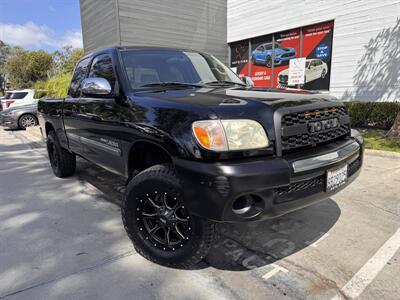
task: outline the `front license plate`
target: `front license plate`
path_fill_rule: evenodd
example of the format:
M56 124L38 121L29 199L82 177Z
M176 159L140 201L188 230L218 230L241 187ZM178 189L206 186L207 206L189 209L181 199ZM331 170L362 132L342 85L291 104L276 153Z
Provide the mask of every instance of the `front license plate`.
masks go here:
M327 171L326 184L326 191L329 192L334 190L346 183L347 179L348 170L348 166L346 163L346 165L333 169Z

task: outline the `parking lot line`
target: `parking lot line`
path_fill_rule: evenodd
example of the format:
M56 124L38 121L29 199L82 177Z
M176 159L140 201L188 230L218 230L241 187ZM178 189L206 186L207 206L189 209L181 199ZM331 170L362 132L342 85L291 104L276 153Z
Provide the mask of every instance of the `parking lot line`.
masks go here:
M272 277L281 271L285 273L288 273L288 270L282 267L275 264L271 264L271 265L273 268L273 269L261 277L265 280L265 281Z
M374 279L384 267L400 248L400 227L384 244L351 279L341 290L343 294L350 298L355 298L360 296L365 289ZM337 296L332 299L341 299Z

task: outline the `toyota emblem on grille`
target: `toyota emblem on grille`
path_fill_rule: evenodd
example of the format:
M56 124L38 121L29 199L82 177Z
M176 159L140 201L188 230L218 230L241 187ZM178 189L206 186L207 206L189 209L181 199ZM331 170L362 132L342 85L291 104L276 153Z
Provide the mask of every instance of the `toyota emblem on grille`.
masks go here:
M313 133L322 131L334 128L336 128L339 126L339 122L338 118L331 118L333 119L329 119L318 121L308 123L308 129L310 133Z

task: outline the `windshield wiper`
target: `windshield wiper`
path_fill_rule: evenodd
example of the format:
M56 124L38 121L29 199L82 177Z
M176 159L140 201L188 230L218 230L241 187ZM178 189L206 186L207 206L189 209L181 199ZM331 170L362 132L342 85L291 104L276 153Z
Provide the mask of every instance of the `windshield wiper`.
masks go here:
M191 83L173 82L152 82L154 83L150 83L139 86L142 87L148 87L159 86L166 87L173 86L190 87L203 87L203 85Z
M237 85L246 86L246 84L242 83L235 82L231 81L212 81L210 82L205 82L206 85Z

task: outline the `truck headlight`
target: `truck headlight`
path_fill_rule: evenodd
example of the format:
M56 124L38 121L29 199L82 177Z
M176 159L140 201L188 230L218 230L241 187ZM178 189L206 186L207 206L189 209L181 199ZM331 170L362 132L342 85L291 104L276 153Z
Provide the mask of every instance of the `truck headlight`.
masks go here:
M194 135L201 146L209 150L216 151L249 150L252 149L265 148L270 144L266 133L262 126L257 122L253 120L238 119L236 120L213 120L197 121L193 123L192 127Z

